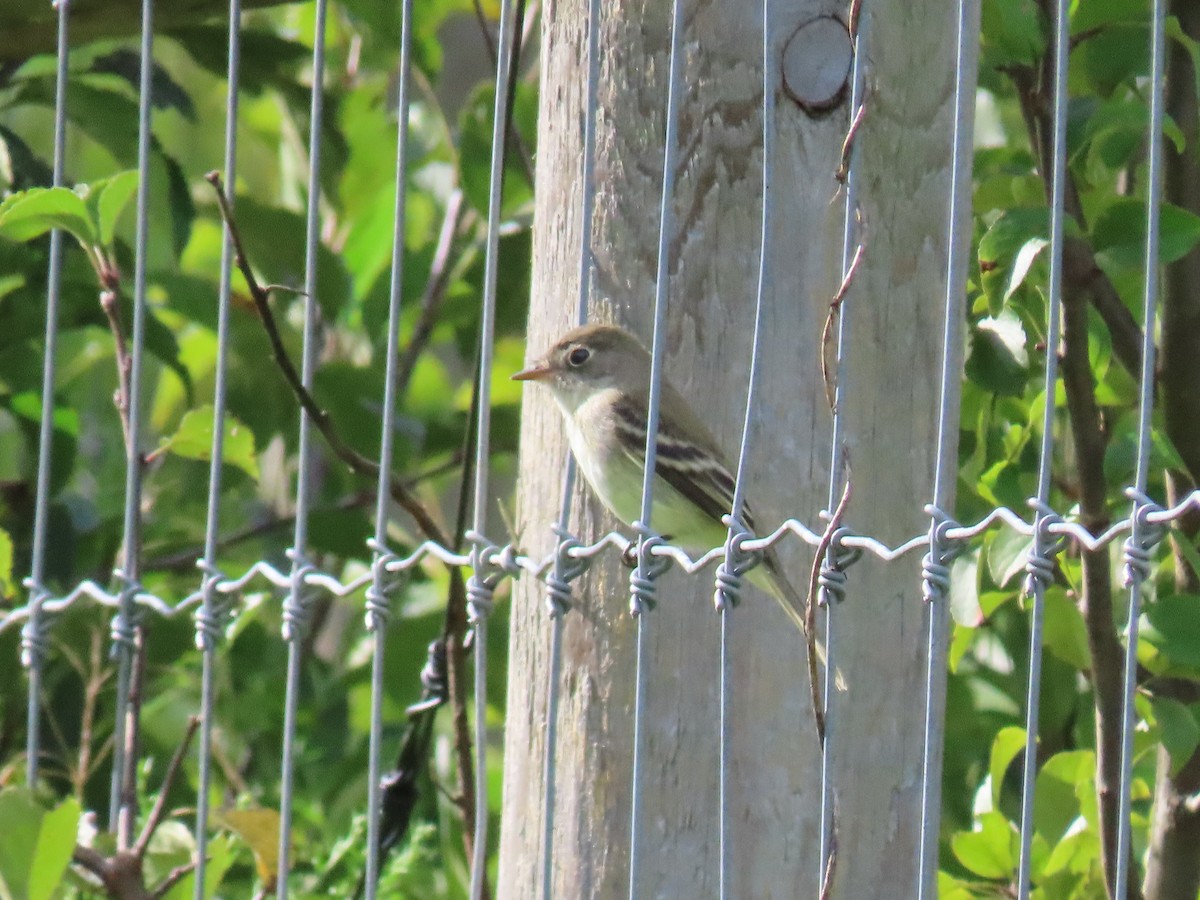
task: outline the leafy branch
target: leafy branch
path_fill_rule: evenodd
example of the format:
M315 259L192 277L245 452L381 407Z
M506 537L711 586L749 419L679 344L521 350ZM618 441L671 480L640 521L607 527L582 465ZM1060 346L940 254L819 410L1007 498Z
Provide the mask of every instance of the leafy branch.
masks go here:
M259 283L248 260L238 226L218 172L213 171L206 176L215 193L221 215L229 231L235 252L236 263L246 282L253 302L268 338L275 362L298 402L336 457L354 473L363 477L379 477L380 465L351 447L337 430L328 411L319 405L302 380L284 345L274 314L269 302L271 286L265 287ZM409 514L426 538L447 546L447 536L425 505L399 480L392 478L389 482L390 497Z

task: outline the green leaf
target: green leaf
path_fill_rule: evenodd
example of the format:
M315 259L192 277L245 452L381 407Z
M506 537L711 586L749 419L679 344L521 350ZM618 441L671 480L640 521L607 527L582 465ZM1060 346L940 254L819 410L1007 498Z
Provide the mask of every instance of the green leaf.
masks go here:
M64 187L50 188L36 188L13 194L0 203L0 235L16 241L28 241L56 228L69 232L81 243L90 246L96 244L96 233L83 198L76 193Z
M98 227L99 243L106 247L112 247L116 224L125 209L136 193L138 185L137 172L132 169L118 174L109 179L102 185L93 186L93 194L96 198L95 216Z
M979 573L979 550L975 549L971 553L955 559L951 565L951 573L949 597L951 615L956 624L974 628L979 626L985 620L980 606L978 593Z
M987 297L993 315L998 314L1007 299L1025 282L1049 235L1049 210L1044 207L1024 207L1007 210L993 223L979 240L978 259L981 276L981 285ZM1078 234L1078 229L1073 219L1067 219L1064 230L1067 235Z
M60 883L74 852L80 809L75 799L68 799L52 810L46 811L37 803L29 789L13 787L0 791L0 833L4 833L4 840L0 841L0 882L12 897L27 900L49 900Z
M985 0L981 7L983 63L991 68L1017 64L1032 65L1042 54L1045 44L1042 19L1035 4L1029 0Z
M1142 635L1145 640L1156 647L1176 665L1200 670L1200 596L1179 594L1160 597L1145 613L1146 624L1143 628Z
M1095 759L1093 751L1066 751L1052 756L1041 768L1037 776L1034 815L1034 825L1038 832L1051 844L1060 840L1071 824L1080 814L1079 790L1083 787L1091 788Z
M1098 260L1104 268L1115 267L1141 271L1145 251L1146 229L1145 202L1135 198L1117 198L1097 218L1092 229L1092 237ZM1200 242L1200 216L1169 203L1164 203L1161 210L1159 260L1163 265L1172 263L1181 258Z
M979 817L979 829L969 832L958 832L951 837L952 850L961 864L974 874L991 879L1007 879L1013 871L1015 858L1011 848L1015 833L1009 821L999 812L988 812Z
M1154 715L1160 730L1163 747L1167 750L1171 763L1171 774L1176 775L1193 756L1200 743L1200 724L1192 710L1182 702L1166 697L1156 696L1151 698Z
M1019 396L1023 393L1029 376L1025 331L1018 316L1010 310L1005 309L995 318L983 318L972 328L965 373L974 382L985 389L997 394Z
M1026 736L1026 729L1016 726L1008 726L1001 729L993 740L990 754L989 767L993 807L999 807L1002 789L1006 773L1013 760L1024 748Z
M214 411L212 405L206 405L185 414L174 434L164 439L156 451L156 455L166 452L188 459L207 461L212 459L212 443L214 428ZM224 421L224 435L222 449L222 458L224 463L237 467L257 481L259 474L253 432L233 416L226 414Z
M1048 590L1045 595L1044 614L1044 633L1043 638L1046 649L1081 672L1089 671L1091 660L1087 639L1086 625L1080 612L1063 589L1056 587Z
M1026 241L1017 252L1009 276L1009 282L1004 295L1005 300L1009 299L1022 284L1040 253L1050 242L1044 238L1036 237Z
M13 569L14 547L11 535L0 527L0 599L8 599L14 595L16 586L13 580Z
M1032 538L1008 528L998 531L988 546L988 556L987 561L989 574L997 586L1004 587L1018 574L1023 571L1028 554L1032 544Z

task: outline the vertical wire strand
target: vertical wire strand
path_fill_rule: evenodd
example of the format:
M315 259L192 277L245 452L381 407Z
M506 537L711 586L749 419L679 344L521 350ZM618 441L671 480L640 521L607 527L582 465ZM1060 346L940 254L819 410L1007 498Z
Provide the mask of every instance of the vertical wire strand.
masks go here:
M582 184L578 300L575 320L580 326L587 322L593 259L592 242L595 189L595 140L600 64L599 56L600 0L589 0L587 27L588 64L584 108L583 152L581 166ZM552 899L554 824L555 820L557 724L561 669L563 619L568 609L556 596L549 601L551 636L546 687L546 720L543 768L543 806L541 848L541 897L546 900ZM559 584L569 584L568 573L577 568L577 562L566 557L565 536L569 534L571 503L577 474L575 459L568 449L556 534L562 539L554 560L554 576Z
M825 627L826 675L823 694L825 721L825 734L821 764L821 813L819 838L818 895L824 887L824 877L833 839L832 831L834 804L832 753L836 722L835 680L829 676L836 671L836 628L833 602L825 606ZM844 453L845 429L844 400L848 392L849 367L846 363L846 352L850 339L850 292L846 293L839 308L836 342L836 368L827 507L831 514L838 504L845 480L845 460ZM844 279L850 271L859 240L858 211L858 181L855 170L855 141L851 147L846 172L841 271ZM865 3L857 18L857 29L853 37L853 64L851 76L850 123L863 103L863 55L864 37L871 17ZM835 553L831 548L824 565L833 566L837 562Z
M943 309L942 356L939 384L938 433L932 500L935 516L930 525L930 561L945 566L948 550L941 541L938 516L950 501L957 472L956 460L958 405L954 381L959 377L961 361L961 325L966 296L967 262L970 248L974 86L978 35L977 0L959 0L957 10L953 132L947 236L946 290ZM944 589L928 596L928 634L923 739L922 794L918 886L918 900L935 900L937 890L945 705L948 613Z
M761 372L763 315L767 297L771 290L771 242L772 238L775 111L777 69L773 64L772 0L762 0L762 44L761 51L763 96L762 111L762 191L760 229L760 254L755 295L755 308L750 365L741 437L737 461L726 546L727 554L719 572L740 578L735 543L744 532L741 522L744 511L752 428ZM717 597L720 626L718 812L718 889L721 900L731 895L729 860L731 848L728 803L730 752L729 748L732 675L732 612L737 596L725 593L719 575Z
M44 585L49 514L54 415L54 398L59 299L61 288L63 234L60 229L53 229L50 236L39 443L30 575L27 585L31 592L30 617L22 635L23 661L28 670L26 753L26 783L31 789L37 786L40 752L40 704L44 647L42 605L47 597ZM62 187L64 180L66 119L69 44L69 0L57 0L57 44L52 187Z
M1129 546L1137 547L1147 541L1146 525L1137 513L1146 489L1151 461L1151 435L1154 393L1156 304L1159 290L1159 223L1163 186L1162 163L1164 108L1165 31L1166 7L1164 0L1154 0L1152 9L1150 111L1149 119L1145 262L1143 305L1143 337L1139 392L1138 445ZM1117 853L1113 897L1125 897L1130 876L1131 854L1131 799L1134 732L1136 725L1135 698L1136 691L1138 634L1144 575L1133 566L1128 566L1129 605L1124 665L1121 773L1117 839Z
M1062 253L1065 214L1064 201L1066 166L1067 81L1069 45L1068 0L1057 0L1055 17L1052 167L1046 357L1044 393L1045 399L1039 455L1039 474L1035 506L1037 520L1030 560L1044 561L1052 550L1052 540L1045 527L1052 515L1048 506L1053 461L1052 454L1061 325ZM1026 735L1024 751L1021 809L1021 850L1018 871L1018 899L1029 896L1032 860L1033 810L1036 783L1038 722L1039 717L1045 582L1037 572L1031 572L1027 590L1033 600L1026 709Z
M651 519L656 459L663 362L665 353L665 320L669 291L671 239L674 233L673 201L678 148L678 110L681 102L682 34L684 26L682 0L673 0L670 35L668 90L665 126L663 176L660 204L660 227L657 253L649 393L647 400L647 432L637 549L637 564L631 579L636 593L641 585L652 584L657 574L650 552ZM642 847L643 798L642 794L645 700L649 661L649 621L639 597L635 593L633 609L637 622L633 760L632 764L629 893L631 900L635 900Z
M140 575L141 532L142 463L140 446L143 354L145 337L150 137L150 120L152 93L153 0L142 0L138 118L138 182L136 210L132 352L128 386L128 419L126 481L123 529L123 558L120 576L123 583L118 611L113 621L113 637L118 666L116 712L113 745L113 771L110 793L110 829L116 825L121 806L122 791L126 766L125 747L130 686L137 634L135 601ZM128 819L134 810L125 810Z
M487 629L490 602L477 602L491 591L490 573L486 571L483 546L488 506L488 481L490 446L491 389L498 268L499 234L502 211L502 194L509 83L514 27L513 0L502 0L497 45L497 62L493 120L484 282L481 310L477 430L473 517L474 548L472 585L470 610L474 628L474 725L476 748L474 845L471 867L471 900L481 900L486 882L488 815L487 752Z
M307 610L307 588L305 580L309 567L305 559L312 459L311 429L307 412L301 409L299 420L299 441L291 583L284 610L283 635L288 645L288 654L282 758L277 894L279 900L286 900L290 867L290 840L295 770L295 738L302 657L302 638ZM309 171L306 213L305 279L305 308L301 381L306 388L311 388L316 366L316 333L319 310L317 302L317 276L320 229L319 217L321 138L324 111L323 82L325 67L325 40L327 0L317 0L312 65L312 83L309 146Z
M402 299L405 249L408 147L409 91L411 56L412 0L402 0L397 119L397 148L395 168L395 198L388 328L386 349L384 403L382 418L375 525L372 586L367 599L367 627L373 634L368 780L367 849L365 888L367 900L375 900L380 862L379 834L381 803L382 708L384 701L384 661L388 600L387 574L385 570L388 554L386 549L395 427L399 330Z
M215 660L224 603L217 593L218 573L217 565L220 498L223 469L224 426L226 413L230 302L233 249L229 224L224 223L218 298L217 346L213 408L213 427L204 552L202 563L202 607L197 616L196 639L202 654L202 671L196 819L196 867L194 877L194 899L201 900L206 896L207 834L211 777L211 746L215 700ZM241 5L241 0L230 0L228 18L227 85L224 157L224 181L231 206L235 202Z

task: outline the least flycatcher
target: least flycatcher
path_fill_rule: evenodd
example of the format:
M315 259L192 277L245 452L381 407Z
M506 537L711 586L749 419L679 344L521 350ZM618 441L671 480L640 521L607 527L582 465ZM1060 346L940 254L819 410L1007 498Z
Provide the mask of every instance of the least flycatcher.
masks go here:
M566 332L541 358L511 377L516 380L538 382L548 387L564 415L570 445L584 478L604 505L621 520L631 522L640 516L648 421L647 407L651 370L651 355L635 336L614 325L592 324ZM721 519L731 511L735 481L713 439L680 394L665 381L661 386L653 503L651 523L655 530L688 551L704 551L724 544L728 530ZM766 549L761 566L751 569L748 579L774 596L796 626L804 632L804 601L783 575L775 552ZM747 503L741 519L753 531L753 518Z

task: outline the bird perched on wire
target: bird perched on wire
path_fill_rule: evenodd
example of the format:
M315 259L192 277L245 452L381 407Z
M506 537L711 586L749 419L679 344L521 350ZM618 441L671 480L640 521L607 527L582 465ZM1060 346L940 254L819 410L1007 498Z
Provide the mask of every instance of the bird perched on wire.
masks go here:
M542 357L511 377L515 380L537 382L548 387L564 415L570 446L587 483L605 506L618 518L629 523L640 517L647 434L651 355L633 334L615 325L593 324L574 329L561 336ZM661 387L651 525L671 541L693 552L724 545L729 530L721 518L731 512L735 480L710 434L678 392L664 381ZM763 550L762 565L749 570L748 579L775 597L800 632L805 632L805 602L783 574L775 551ZM741 517L750 530L755 526L747 503Z

